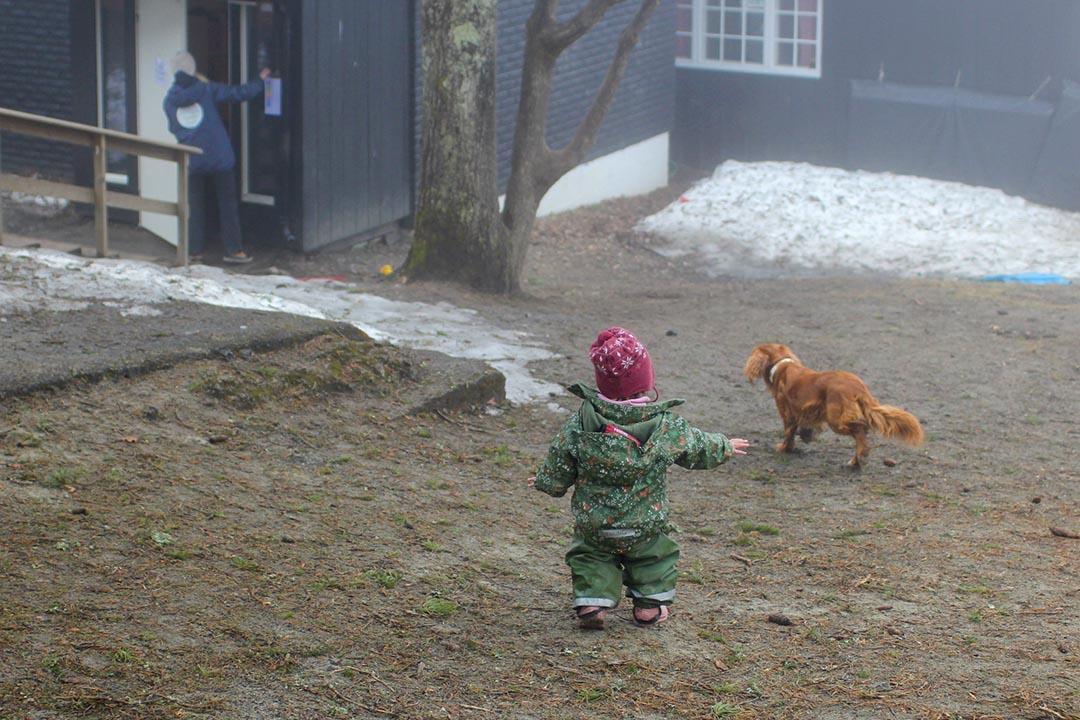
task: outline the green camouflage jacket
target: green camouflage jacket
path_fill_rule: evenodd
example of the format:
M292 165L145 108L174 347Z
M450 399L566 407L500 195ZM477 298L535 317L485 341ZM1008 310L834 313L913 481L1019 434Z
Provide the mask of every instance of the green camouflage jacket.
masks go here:
M570 392L584 399L580 409L571 416L553 441L545 461L536 474L535 488L559 498L572 486L576 487L571 501L576 533L589 542L615 549L625 549L641 540L665 531L668 525L667 468L674 463L689 469L709 469L725 461L733 453L730 441L723 434L703 432L669 409L685 401L676 399L636 406L614 404L601 399L596 390L577 384L569 388Z

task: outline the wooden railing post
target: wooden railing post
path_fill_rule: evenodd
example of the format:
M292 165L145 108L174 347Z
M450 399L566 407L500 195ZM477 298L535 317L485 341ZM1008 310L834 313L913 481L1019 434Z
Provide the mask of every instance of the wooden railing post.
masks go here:
M178 227L177 262L182 267L187 267L189 259L189 223L190 219L189 206L189 155L185 152L178 152L177 166L178 170L178 201L177 205Z
M95 232L97 257L103 258L107 256L108 246L106 180L107 157L106 152L106 139L104 135L97 135L94 150L94 190L95 212Z

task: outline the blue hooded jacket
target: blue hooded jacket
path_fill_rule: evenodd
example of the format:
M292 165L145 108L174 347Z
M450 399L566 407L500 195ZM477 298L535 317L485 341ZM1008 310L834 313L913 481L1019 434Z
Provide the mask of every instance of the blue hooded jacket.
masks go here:
M176 137L178 142L200 148L204 154L191 156L189 171L194 174L211 173L231 170L235 165L235 155L226 130L216 106L217 102L242 102L254 99L263 92L264 84L261 78L242 85L226 85L213 82L202 82L197 78L181 71L175 74L173 85L169 89L163 102L170 132Z

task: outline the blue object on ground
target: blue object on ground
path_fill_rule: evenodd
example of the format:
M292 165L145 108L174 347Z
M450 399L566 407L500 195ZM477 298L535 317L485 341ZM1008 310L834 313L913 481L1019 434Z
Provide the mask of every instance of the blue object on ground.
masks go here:
M1017 283L1041 285L1067 285L1071 284L1071 280L1060 275L1047 273L1027 272L1025 273L990 275L981 278L983 281Z

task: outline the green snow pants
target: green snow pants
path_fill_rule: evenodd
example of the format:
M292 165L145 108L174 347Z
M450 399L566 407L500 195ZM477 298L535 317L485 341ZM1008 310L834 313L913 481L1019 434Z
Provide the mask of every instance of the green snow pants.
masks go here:
M679 546L665 534L661 533L653 537L641 540L623 551L611 550L587 541L576 535L565 559L571 570L574 594L574 607L588 606L615 607L619 602L622 586L626 585L626 595L632 599L635 607L652 608L671 604L674 599L677 576L676 565L679 555Z

